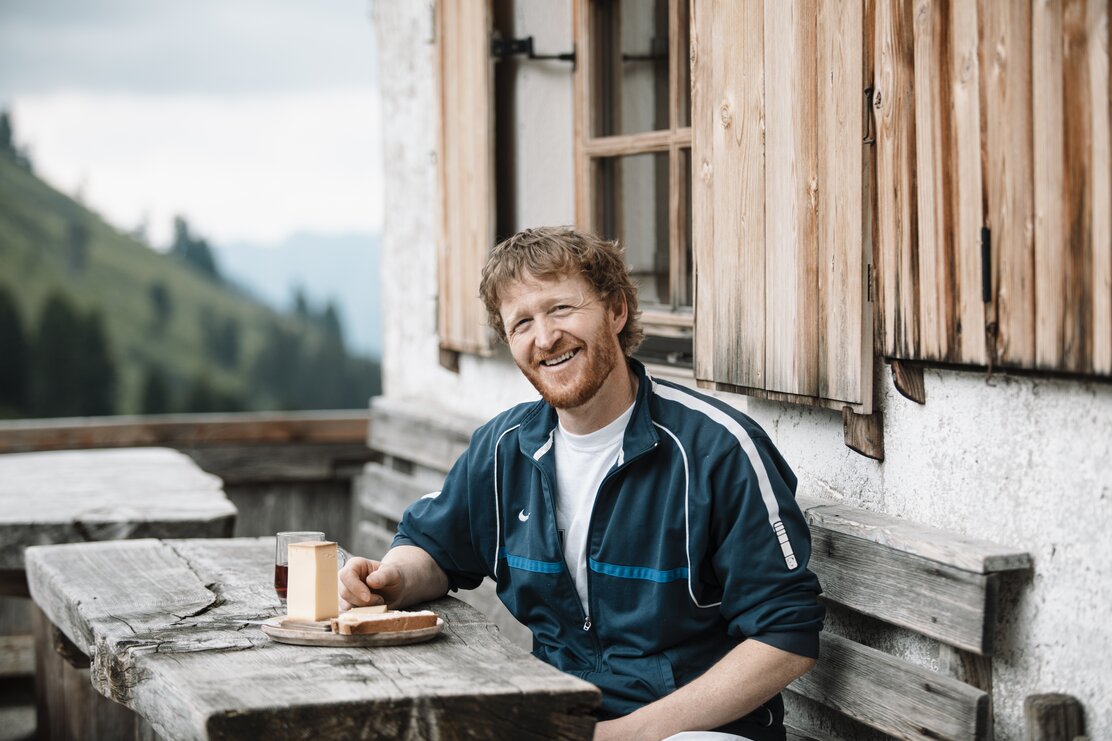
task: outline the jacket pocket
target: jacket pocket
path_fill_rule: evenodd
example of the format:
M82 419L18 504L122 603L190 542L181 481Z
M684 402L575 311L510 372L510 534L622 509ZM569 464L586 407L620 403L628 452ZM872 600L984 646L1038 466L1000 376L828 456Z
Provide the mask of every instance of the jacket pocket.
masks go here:
M657 657L658 670L661 678L661 685L664 689L664 694L670 694L677 689L673 670L671 662L664 653L659 653Z

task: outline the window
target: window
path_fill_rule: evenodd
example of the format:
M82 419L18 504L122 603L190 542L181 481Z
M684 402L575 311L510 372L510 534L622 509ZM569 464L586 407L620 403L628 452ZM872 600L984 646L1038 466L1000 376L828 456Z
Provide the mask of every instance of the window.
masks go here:
M640 296L647 339L638 355L649 362L690 367L694 295L691 205L691 114L688 47L689 25L687 0L575 0L574 29L577 57L575 88L576 210L579 225L622 243Z

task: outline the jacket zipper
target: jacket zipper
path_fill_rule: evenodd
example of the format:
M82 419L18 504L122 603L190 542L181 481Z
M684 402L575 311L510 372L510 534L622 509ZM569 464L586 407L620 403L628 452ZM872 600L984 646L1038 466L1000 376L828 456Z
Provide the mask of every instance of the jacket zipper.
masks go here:
M588 564L586 571L587 587L587 601L590 612L595 612L593 602L593 591L591 587L590 548L594 526L595 515L598 500L612 478L634 461L656 448L659 443L655 441L650 447L643 450L634 456L623 461L621 465L614 468L609 472L604 477L597 490L592 504L592 508L588 523L588 532L586 541ZM596 665L596 672L602 673L602 645L597 630L594 635L598 649ZM584 631L590 631L593 625L588 614L583 627Z
M596 672L601 670L602 645L596 632L592 632L593 624L589 614L584 610L579 600L575 584L561 549L559 556L563 573L575 596L574 601L583 619L582 630L590 634L595 649L596 659ZM537 467L546 486L552 527L558 531L558 524L556 520L555 491L554 487L548 478L544 469L537 460L533 460L533 464ZM590 571L588 567L588 606L590 603Z

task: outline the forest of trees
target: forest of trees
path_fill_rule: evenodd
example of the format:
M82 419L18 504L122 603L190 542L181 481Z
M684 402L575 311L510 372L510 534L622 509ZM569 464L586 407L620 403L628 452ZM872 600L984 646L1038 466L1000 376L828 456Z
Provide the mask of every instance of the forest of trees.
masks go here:
M382 389L379 363L349 353L338 314L331 302L316 308L301 294L287 315L266 308L222 277L210 244L181 216L175 217L169 255L148 252L159 267L131 273L119 267L122 255L135 248L134 239L112 231L94 213L35 180L29 156L15 142L10 114L0 109L0 159L17 165L16 173L8 166L0 215L0 259L5 267L0 277L0 418L113 415L124 411L150 414L365 407L368 398ZM137 298L139 309L125 322L98 307L109 306L106 291ZM173 360L149 349L165 344L171 336L177 344ZM194 278L183 279L182 264L212 286L200 292ZM104 278L108 253L114 254L110 278Z
M248 366L246 385L251 394L233 392L219 385L204 373L184 378L165 366L153 362L144 369L139 411L144 414L230 412L257 409L319 409L361 407L382 387L378 362L349 355L332 306L308 318L326 328L322 341L276 322L269 326L266 342ZM119 413L117 360L104 329L103 316L96 310L83 312L62 293L50 295L36 321L22 315L13 294L0 283L0 348L5 362L0 363L0 418L112 415ZM238 326L230 319L220 320L208 312L201 312L207 360L212 366L235 367L241 363ZM164 292L151 290L153 305L162 307L167 299L153 299ZM154 311L155 322L164 321L163 314Z

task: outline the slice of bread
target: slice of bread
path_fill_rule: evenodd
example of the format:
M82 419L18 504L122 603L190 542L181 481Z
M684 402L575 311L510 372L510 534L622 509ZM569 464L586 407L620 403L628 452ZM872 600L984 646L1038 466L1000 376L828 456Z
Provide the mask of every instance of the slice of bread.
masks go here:
M333 619L333 632L343 635L359 635L376 633L414 630L435 626L437 622L437 615L430 611L391 611L368 614L355 614L353 609Z

